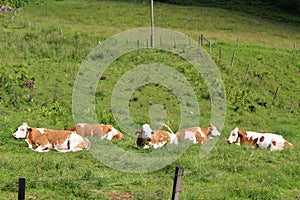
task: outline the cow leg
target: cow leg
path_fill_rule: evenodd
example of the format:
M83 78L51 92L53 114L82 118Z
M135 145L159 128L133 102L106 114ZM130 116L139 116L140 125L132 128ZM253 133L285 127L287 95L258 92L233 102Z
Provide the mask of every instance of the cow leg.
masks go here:
M109 132L106 137L107 140L112 140L113 136L114 136L112 132Z
M59 152L57 153L62 153L71 152L71 149L65 150L55 149Z
M82 151L84 149L80 147L75 147L70 150L73 152Z
M34 148L35 151L40 152L49 152L50 151L49 148L45 147L47 148L40 146L38 146L35 150Z

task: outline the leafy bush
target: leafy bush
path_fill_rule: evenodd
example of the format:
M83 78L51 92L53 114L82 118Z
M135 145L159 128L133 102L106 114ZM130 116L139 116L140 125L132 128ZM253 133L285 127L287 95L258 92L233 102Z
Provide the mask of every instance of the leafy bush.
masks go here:
M25 2L29 2L26 0L27 1L21 0L2 0L2 4L7 4L13 7L13 8L17 8L22 7L22 6L24 3Z

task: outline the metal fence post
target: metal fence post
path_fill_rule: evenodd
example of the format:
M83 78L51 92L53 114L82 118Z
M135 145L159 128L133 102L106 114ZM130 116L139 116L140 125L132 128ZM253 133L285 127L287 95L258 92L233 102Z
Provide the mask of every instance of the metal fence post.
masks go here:
M184 169L182 167L178 167L177 165L175 172L173 188L172 196L172 200L180 200L181 186L182 180Z
M26 182L25 178L19 178L19 187L18 196L18 200L25 200L25 186Z

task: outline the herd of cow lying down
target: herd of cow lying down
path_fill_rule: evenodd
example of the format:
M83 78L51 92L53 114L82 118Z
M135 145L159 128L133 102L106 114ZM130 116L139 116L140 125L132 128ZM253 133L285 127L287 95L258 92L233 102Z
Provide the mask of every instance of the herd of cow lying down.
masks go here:
M73 152L90 149L91 143L87 137L100 137L101 139L114 140L120 140L124 138L124 134L112 126L104 124L94 124L80 123L75 125L68 130L56 130L44 128L33 128L24 123L17 128L15 133L12 136L16 139L24 139L27 143L30 149L39 152L47 152L51 150L55 150L59 152ZM141 129L136 131L137 138L136 143L138 148L152 148L156 149L161 147L168 143L178 145L178 138L190 141L194 144L208 144L213 137L217 137L221 135L215 126L211 125L207 127L194 127L182 129L175 133L165 124L161 123L161 125L168 129L168 131L162 130L152 130L149 124L142 125ZM250 131L239 130L236 126L231 132L227 141L229 144L246 145L253 148L268 149L271 151L282 150L286 148L294 149L295 147L280 135L269 133L261 133Z

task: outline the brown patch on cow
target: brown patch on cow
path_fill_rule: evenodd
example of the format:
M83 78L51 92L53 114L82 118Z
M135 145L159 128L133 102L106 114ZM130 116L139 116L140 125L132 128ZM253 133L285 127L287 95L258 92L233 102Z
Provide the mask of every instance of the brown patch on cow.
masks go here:
M201 138L200 138L199 142L197 138L197 143L204 141L202 142L207 143L209 143L209 136L211 131L211 127L209 126L210 127L200 128L202 132L205 136L206 137L201 136L201 133L199 133Z
M36 144L32 141L35 141L41 134L37 129L29 128L27 130L28 132L28 136L27 136L29 144L34 145Z
M255 146L258 140L258 138L254 139L252 137L248 138L247 136L247 132L242 130L238 130L238 137L240 140L240 144L243 144L248 146L251 147Z
M66 130L57 130L45 129L44 134L41 134L38 130L33 128L29 128L28 131L28 141L31 145L36 146L43 146L47 144L48 142L51 144L60 144L62 143L68 138L72 131Z
M114 129L111 125L101 124L77 124L75 125L68 130L75 131L80 135L84 137L90 136L103 137L113 130ZM112 140L120 140L124 138L124 134L117 130L118 131L118 135L113 136Z
M196 142L199 143L203 142L205 139L206 138L202 137L200 132L196 132L195 136L196 138Z
M197 144L198 143L204 142L208 142L209 140L208 134L209 132L209 127L202 128L198 127L192 127L190 128L186 128L181 130L176 133L176 136L179 138L185 139L185 134L187 131L194 132L195 134ZM200 128L202 132L205 136L204 138L201 133L199 131Z
M110 199L108 200L132 200L134 199L133 195L130 195L132 194L125 192L127 193L119 193L116 191L108 191L110 192L106 192L106 197Z
M118 132L118 134L113 136L112 140L120 140L124 138L124 134L117 130Z
M276 146L276 141L272 141L272 145L275 146Z
M154 133L151 138L151 143L156 144L166 142L170 142L170 137L168 131L162 130L153 130Z
M46 135L47 133L47 139L49 139L45 142L48 142L48 140L51 144L62 143L67 139L72 132L73 131L65 130L55 130L47 129L44 133L43 135ZM46 137L42 137L45 138L46 140Z
M246 131L240 130L238 130L238 138L240 139L240 143L242 144L245 143L246 139L247 141L247 137L246 137L247 135Z
M176 131L176 136L179 138L185 139L185 133L186 129L182 129L184 130L181 130L177 132Z
M264 140L264 136L261 136L259 140L261 142L265 141Z

